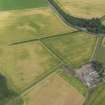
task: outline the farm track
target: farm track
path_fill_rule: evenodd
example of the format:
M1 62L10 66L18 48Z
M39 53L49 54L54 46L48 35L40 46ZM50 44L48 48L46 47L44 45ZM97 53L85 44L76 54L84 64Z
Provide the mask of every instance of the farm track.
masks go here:
M40 38L36 39L27 40L19 42L12 43L7 46L12 46L21 44L28 43L36 41L38 41L46 39L55 38L59 37L66 36L79 32L80 31L72 31L74 32L69 32L61 34L54 35Z
M20 96L23 96L26 95L29 91L30 93L30 89L31 91L35 85L36 85L43 80L53 73L56 72L56 71L60 64L57 64L53 69L46 73L42 74L42 76L39 76L39 78L32 82L34 83L31 84L22 91L20 92Z
M49 52L51 55L55 55L63 64L67 64L66 63L62 57L63 56L61 56L55 51L51 49L53 48L50 48L42 39L41 42L44 46Z
M52 50L50 46L48 46L42 39L41 42L49 52L51 55L55 55L60 61L62 63L61 68L65 69L69 69L72 76L73 74L75 77L75 71L74 71L72 66L66 62L62 56L58 53L56 51Z

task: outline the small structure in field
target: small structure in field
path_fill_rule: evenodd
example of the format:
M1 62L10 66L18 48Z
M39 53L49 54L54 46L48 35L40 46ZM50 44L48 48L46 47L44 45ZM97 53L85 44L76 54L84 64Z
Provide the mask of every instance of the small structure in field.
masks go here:
M80 69L75 70L76 72L77 77L86 85L90 88L96 87L97 84L101 82L102 79L101 78L97 71L95 70L94 69L92 66L91 62L90 64L83 65Z

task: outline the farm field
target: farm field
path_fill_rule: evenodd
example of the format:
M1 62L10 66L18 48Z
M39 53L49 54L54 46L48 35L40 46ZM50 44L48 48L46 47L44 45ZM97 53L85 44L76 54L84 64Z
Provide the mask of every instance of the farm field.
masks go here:
M87 63L91 57L92 55L92 53L96 44L96 38L93 34L93 36L85 33L80 32L78 33L73 33L69 35L68 33L66 36L62 36L58 38L46 39L42 41L46 44L46 45L49 48L58 55L67 63L71 65L73 67L79 67L83 64Z
M103 38L102 43L102 47L105 47L105 38Z
M0 50L0 72L4 74L8 78L9 82L11 82L17 91L22 91L27 87L38 79L40 78L47 73L51 72L56 66L57 64L58 66L60 62L59 61L54 55L50 55L49 53L40 42L35 42L31 43L30 43L22 45L15 46L3 48L3 46Z
M9 10L23 9L30 8L40 7L44 7L48 6L48 4L47 0L0 0L0 11Z
M82 95L80 95L78 91L71 86L63 79L57 75L55 74L54 74L50 76L45 80L47 81L44 81L37 85L37 87L32 89L32 91L25 96L24 95L25 105L33 105L35 104L40 105L44 104L42 105L69 105L67 104L76 105L82 105L85 99Z
M105 85L104 84L99 86L94 90L95 91L91 93L91 95L87 101L89 102L85 105L105 105L105 99L104 101L105 95Z
M37 9L32 9L20 10L9 12L1 12L0 17L0 38L0 45L6 44L10 44L12 43L24 41L34 39L38 39L44 37L56 35L65 33L74 31L74 29L66 26L62 21L55 16L55 15L50 9L46 8L40 9L41 8Z
M77 17L88 18L96 17L100 17L105 15L105 11L104 13L105 9L104 7L105 3L105 0L99 0L101 1L97 0L57 0L55 1L60 1L58 2L62 5L66 12L70 13L72 15Z
M98 40L100 40L98 44L99 44L96 50L96 52L94 58L100 62L103 62L101 63L105 64L105 38L101 38Z

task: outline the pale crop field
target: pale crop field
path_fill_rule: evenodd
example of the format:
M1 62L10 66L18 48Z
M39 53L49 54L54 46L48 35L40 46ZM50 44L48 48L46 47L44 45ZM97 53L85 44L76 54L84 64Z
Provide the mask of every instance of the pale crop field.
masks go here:
M44 81L37 85L37 87L34 87L30 93L28 93L25 97L24 95L25 104L23 105L82 105L85 99L82 95L80 95L78 91L69 84L63 79L59 76L55 74L54 74L52 75L51 75Z
M32 9L20 10L12 11L0 12L0 41L0 45L6 44L10 44L16 42L28 40L34 39L38 39L43 37L56 35L68 32L70 32L74 31L74 29L66 26L55 14L55 13L50 10L51 9L45 8L40 8L38 9Z
M54 56L49 54L48 50L45 49L43 45L39 42L34 42L36 43L30 43L22 45L15 46L11 47L4 47L6 48L1 47L0 50L0 72L2 72L8 79L15 88L17 91L21 91L28 86L38 79L43 75L48 72L50 72L58 63L59 65L59 60Z
M61 56L64 61L74 67L79 67L83 64L87 63L91 57L95 46L96 44L96 37L93 35L92 35L85 33L79 32L77 33L67 34L67 35L56 38L48 39L44 40L45 44L55 52L57 53L57 55Z
M56 0L59 1L61 5L65 8L66 12L67 12L74 16L85 18L97 17L101 17L101 16L105 15L105 0Z

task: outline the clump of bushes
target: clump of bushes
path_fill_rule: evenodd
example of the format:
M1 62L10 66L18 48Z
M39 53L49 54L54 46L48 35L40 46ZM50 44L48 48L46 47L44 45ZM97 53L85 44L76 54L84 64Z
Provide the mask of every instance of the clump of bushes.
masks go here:
M96 62L95 60L91 62L92 66L94 69L94 71L95 69L102 78L104 71L105 67L104 66L101 62L97 61Z
M14 101L13 104L14 105L22 105L23 102L22 99L18 98L18 99L19 100L15 100L16 98L17 97L18 97L18 93L17 93L14 91L8 88L7 81L8 80L4 77L6 76L3 76L1 73L0 76L0 105L7 105L9 101L10 103L11 100Z

